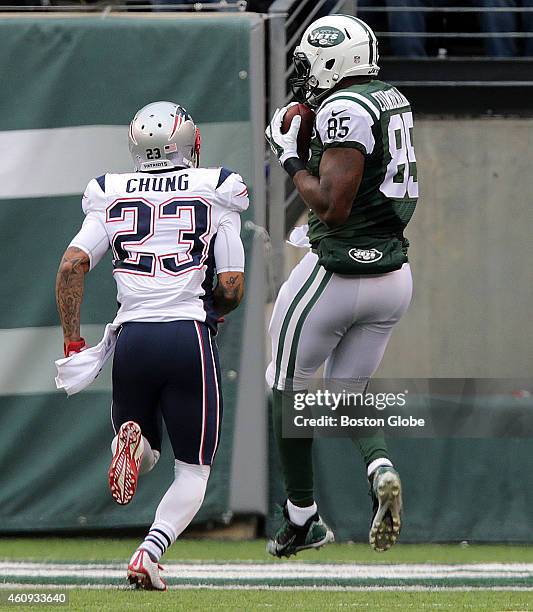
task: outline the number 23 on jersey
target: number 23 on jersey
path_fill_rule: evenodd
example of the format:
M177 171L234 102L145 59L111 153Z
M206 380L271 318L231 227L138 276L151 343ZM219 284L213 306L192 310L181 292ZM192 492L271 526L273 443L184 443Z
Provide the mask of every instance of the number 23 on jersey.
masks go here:
M211 208L209 203L201 198L186 199L174 198L157 206L143 198L123 198L115 200L106 210L106 223L123 222L131 220L129 229L117 231L111 241L114 271L140 275L155 276L157 266L164 275L177 276L200 268L207 257L209 244L207 239L210 229ZM149 249L145 252L133 252L132 248L147 244L153 236L156 225L161 223L165 220L174 220L177 239L177 248L174 252L157 255Z

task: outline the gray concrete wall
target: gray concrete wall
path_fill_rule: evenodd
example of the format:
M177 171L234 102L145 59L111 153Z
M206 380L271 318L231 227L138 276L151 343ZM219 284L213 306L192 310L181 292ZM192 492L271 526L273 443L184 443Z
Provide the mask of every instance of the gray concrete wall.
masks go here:
M415 139L421 194L416 213L405 234L411 242L410 257L414 279L414 296L409 311L396 329L377 376L393 377L530 377L533 370L533 120L488 118L484 119L428 119L415 122ZM294 261L300 254L287 246L287 258Z

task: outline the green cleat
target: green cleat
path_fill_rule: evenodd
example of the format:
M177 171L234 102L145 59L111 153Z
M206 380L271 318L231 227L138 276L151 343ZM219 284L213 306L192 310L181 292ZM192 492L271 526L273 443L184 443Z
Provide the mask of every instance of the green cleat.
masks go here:
M373 502L373 515L369 535L369 542L374 551L381 552L388 550L397 540L400 534L402 505L401 482L398 472L394 468L387 466L383 466L376 469L372 479L370 492Z
M310 549L317 549L326 544L334 541L334 535L330 528L323 522L318 513L308 519L303 526L296 525L290 521L286 503L283 507L283 523L276 533L273 539L269 540L267 544L267 552L276 557L289 557L303 550Z

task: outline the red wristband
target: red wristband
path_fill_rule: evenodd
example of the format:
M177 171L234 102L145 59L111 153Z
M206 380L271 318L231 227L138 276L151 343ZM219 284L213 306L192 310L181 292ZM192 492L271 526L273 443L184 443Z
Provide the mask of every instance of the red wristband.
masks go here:
M80 340L75 342L71 342L64 346L64 350L65 358L73 354L81 352L85 347L86 343L84 338L80 338Z

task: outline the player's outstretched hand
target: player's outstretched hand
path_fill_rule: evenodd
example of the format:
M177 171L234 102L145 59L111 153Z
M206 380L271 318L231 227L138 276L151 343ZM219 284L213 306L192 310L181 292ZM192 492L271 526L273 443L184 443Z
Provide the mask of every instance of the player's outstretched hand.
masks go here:
M65 357L69 357L84 350L88 348L84 338L80 338L80 341L65 343L64 346L64 353Z
M298 103L293 103L276 110L269 125L265 131L266 139L270 146L273 152L277 157L282 167L286 160L294 157L298 157L297 148L297 140L301 122L301 115L295 115L287 132L282 134L282 125L283 119L288 109Z

